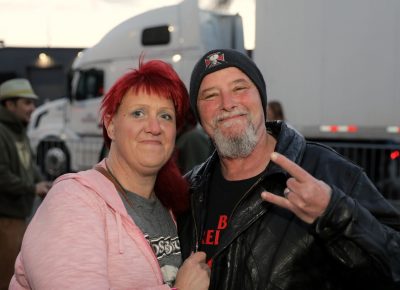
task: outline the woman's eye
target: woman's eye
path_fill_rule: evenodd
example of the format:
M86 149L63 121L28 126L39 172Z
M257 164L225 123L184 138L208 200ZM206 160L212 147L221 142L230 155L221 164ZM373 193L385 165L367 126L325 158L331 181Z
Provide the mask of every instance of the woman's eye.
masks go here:
M164 113L160 116L164 119L169 121L172 120L173 120L173 116L171 114L167 113Z
M137 118L142 117L144 114L145 113L141 110L137 110L133 111L132 115Z

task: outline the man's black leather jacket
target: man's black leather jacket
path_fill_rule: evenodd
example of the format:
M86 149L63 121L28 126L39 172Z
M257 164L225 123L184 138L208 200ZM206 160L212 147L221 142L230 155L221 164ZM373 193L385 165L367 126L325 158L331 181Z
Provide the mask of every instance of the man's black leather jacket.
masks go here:
M400 289L400 214L390 203L385 200L358 166L346 160L334 151L320 144L306 142L302 136L284 123L267 123L267 128L277 140L276 150L298 164L314 176L331 186L332 190L331 200L324 214L310 225L302 221L289 211L263 201L259 196L264 189L282 196L288 176L281 168L271 162L266 169L263 176L239 202L233 211L218 249L213 258L210 289L294 289L298 290L351 289ZM213 167L219 160L215 152L206 162L195 168L186 175L191 185L191 211L182 217L178 223L182 254L184 258L197 249L201 236L206 206L209 181Z

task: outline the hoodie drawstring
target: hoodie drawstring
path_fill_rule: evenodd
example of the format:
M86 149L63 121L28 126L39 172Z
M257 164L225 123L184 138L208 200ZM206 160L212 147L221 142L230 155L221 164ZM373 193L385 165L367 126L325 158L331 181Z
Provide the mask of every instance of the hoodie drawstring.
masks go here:
M122 242L122 221L120 213L117 212L116 215L117 228L118 234L118 239L119 253L122 254L124 253L124 250Z

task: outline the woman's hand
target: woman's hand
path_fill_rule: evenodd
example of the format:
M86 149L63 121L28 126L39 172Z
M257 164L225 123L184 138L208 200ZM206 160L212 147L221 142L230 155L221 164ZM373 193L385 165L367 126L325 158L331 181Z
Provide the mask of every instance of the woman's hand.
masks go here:
M180 268L177 274L176 280L175 287L180 290L204 290L208 289L210 280L210 269L206 263L206 254L203 252L194 253L186 259Z

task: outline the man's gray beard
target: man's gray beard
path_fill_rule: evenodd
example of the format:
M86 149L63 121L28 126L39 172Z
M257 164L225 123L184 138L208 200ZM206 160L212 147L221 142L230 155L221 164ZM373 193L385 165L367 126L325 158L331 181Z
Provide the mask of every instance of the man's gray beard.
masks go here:
M227 137L223 135L219 128L216 129L214 137L214 142L221 157L232 158L240 158L247 157L254 149L258 141L255 128L253 124L249 122L249 124L241 135L232 137Z

